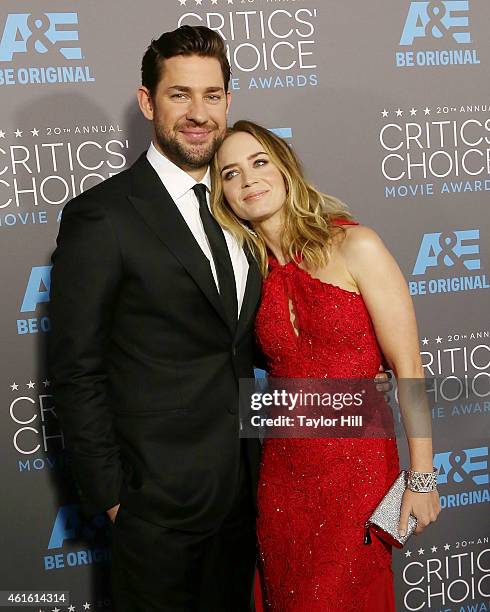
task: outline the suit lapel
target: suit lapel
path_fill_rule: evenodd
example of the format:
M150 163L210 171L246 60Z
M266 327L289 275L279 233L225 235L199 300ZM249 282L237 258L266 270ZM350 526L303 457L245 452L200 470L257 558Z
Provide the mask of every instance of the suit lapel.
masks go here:
M246 285L235 336L237 342L246 330L251 317L255 314L260 297L262 280L257 261L245 245L244 249L249 265Z
M208 260L199 246L174 202L155 171L146 158L145 152L132 167L132 193L129 198L134 207L149 227L172 252L184 267L227 325L229 326Z

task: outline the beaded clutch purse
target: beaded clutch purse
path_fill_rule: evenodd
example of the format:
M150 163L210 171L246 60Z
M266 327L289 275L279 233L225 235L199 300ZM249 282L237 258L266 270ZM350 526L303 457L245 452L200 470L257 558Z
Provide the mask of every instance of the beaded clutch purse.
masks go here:
M367 521L365 525L365 535L364 544L371 544L371 531L389 544L401 549L406 542L413 533L417 524L417 519L412 516L409 517L408 524L408 528L405 536L400 536L398 532L401 508L402 498L406 488L408 477L408 471L402 470L388 491Z

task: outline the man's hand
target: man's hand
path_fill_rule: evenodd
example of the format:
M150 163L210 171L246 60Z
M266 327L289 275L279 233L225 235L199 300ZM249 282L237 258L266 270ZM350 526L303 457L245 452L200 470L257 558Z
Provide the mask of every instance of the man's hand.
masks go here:
M114 506L106 511L112 523L114 523L120 506L120 504L118 504Z
M384 367L381 365L377 374L374 380L376 384L376 389L381 393L389 393L393 389L393 385L390 381L391 377L392 377L390 372L386 372Z

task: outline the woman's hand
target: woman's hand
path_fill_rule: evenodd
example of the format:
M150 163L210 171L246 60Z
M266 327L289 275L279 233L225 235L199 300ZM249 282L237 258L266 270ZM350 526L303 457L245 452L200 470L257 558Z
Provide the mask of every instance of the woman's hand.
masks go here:
M415 530L415 534L420 534L430 523L435 521L441 510L439 495L437 491L422 493L416 492L406 489L402 498L401 511L399 526L399 533L402 537L407 533L409 516L412 515L417 519L417 526Z

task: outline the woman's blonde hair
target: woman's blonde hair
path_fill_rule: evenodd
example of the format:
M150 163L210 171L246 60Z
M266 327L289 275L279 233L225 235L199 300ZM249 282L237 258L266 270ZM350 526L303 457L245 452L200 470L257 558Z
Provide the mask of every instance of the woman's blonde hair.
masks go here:
M226 131L225 139L238 132L248 133L258 141L273 163L283 176L287 195L284 206L284 229L281 239L283 252L292 260L301 257L307 267L313 269L324 266L328 261L331 248L333 231L332 219L351 220L352 216L341 201L336 198L320 192L305 178L301 163L291 147L282 139L263 127L247 120L240 120ZM257 259L263 276L268 274L268 254L266 244L260 234L252 230L248 223L237 217L225 199L216 154L211 164L212 176L212 194L211 209L220 225L232 232L244 247L245 244Z

